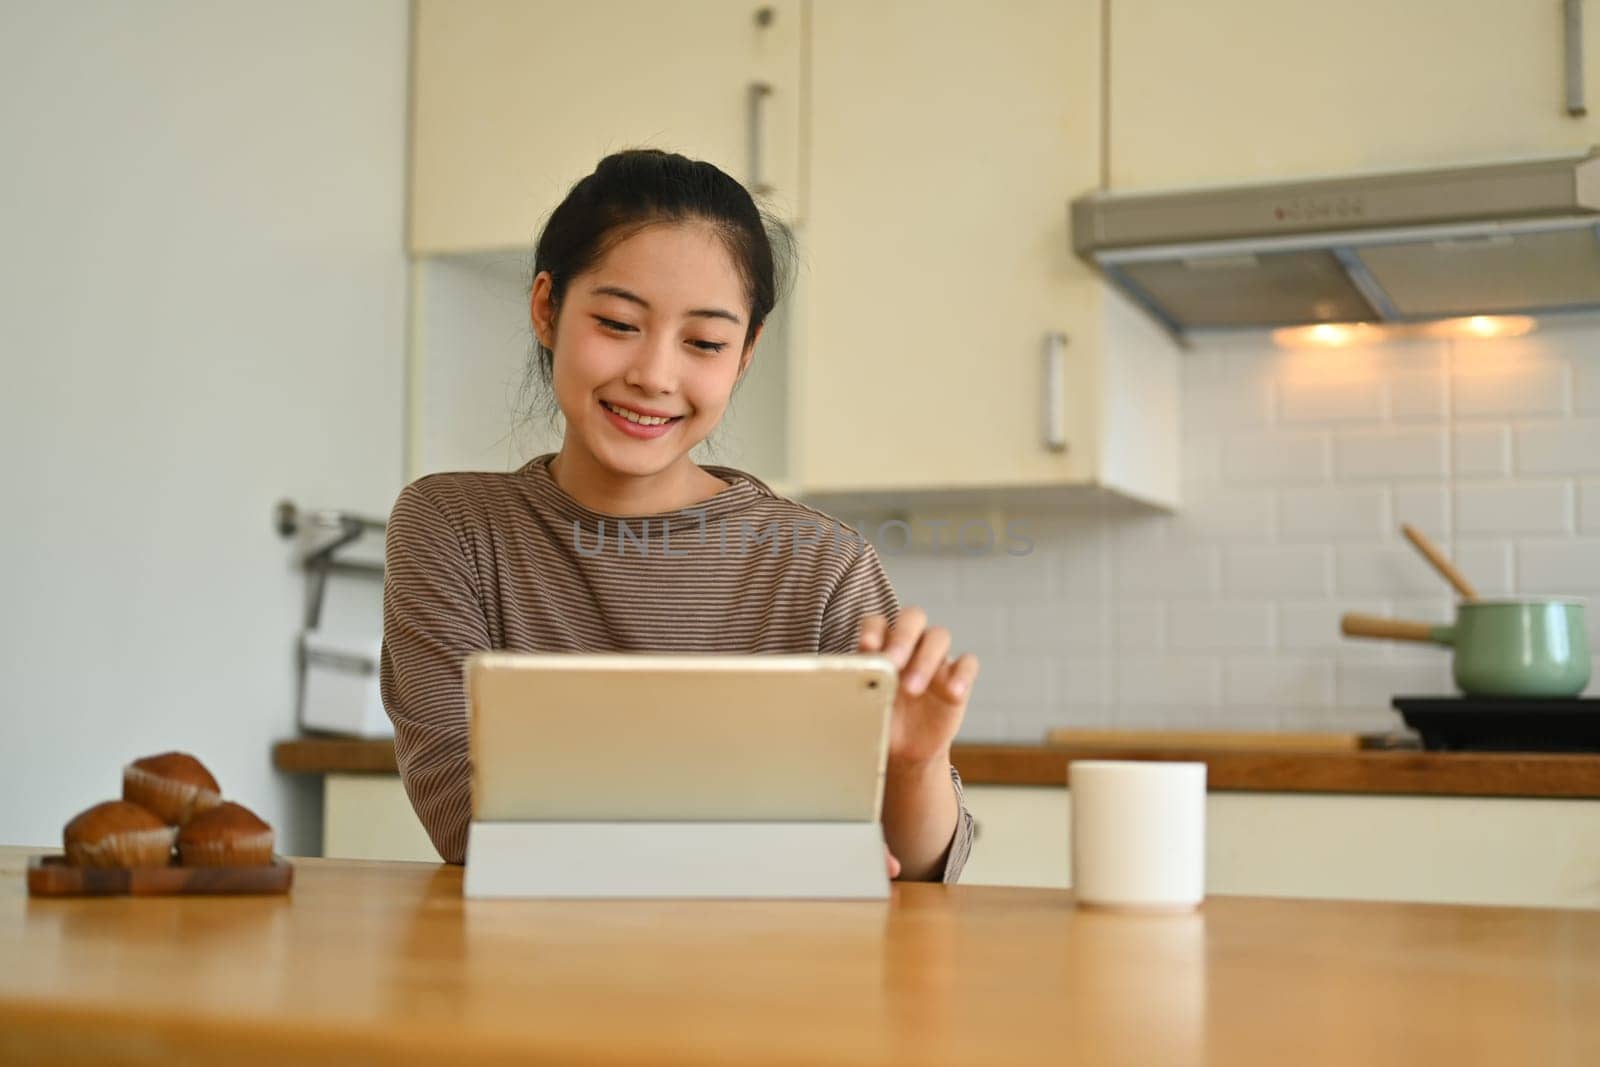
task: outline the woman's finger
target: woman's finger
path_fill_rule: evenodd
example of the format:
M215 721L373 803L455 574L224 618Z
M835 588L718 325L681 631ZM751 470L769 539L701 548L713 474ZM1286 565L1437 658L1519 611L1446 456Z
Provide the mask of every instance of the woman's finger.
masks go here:
M959 703L966 699L979 673L980 665L978 658L974 654L966 653L954 661L946 664L935 679L933 687L942 698L952 703Z
M936 626L926 630L902 676L902 688L911 695L920 695L943 665L951 643L951 637L947 628Z
M897 877L902 869L899 861L892 853L886 843L884 849L888 877L892 879Z
M860 652L876 652L882 649L888 625L887 617L880 614L870 614L860 620L857 647Z
M921 608L909 607L899 612L895 625L889 633L884 651L891 658L898 670L904 671L913 651L926 627L927 615Z

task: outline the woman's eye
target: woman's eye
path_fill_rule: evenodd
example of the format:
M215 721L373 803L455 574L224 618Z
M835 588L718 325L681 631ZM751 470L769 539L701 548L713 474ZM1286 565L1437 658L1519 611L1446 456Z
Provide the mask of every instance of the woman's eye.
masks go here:
M598 315L592 316L600 328L609 333L629 335L639 333L639 328L631 324ZM708 353L719 353L727 347L727 343L704 340L688 340L691 346Z

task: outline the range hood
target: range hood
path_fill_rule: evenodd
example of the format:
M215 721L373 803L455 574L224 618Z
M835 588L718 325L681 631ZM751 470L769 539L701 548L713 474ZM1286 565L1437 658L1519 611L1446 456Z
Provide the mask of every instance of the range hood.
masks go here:
M1587 154L1448 168L1150 193L1097 193L1072 201L1071 215L1074 249L1176 335L1208 330L1355 322L1412 323L1466 316L1528 314L1600 309L1600 152L1599 148Z

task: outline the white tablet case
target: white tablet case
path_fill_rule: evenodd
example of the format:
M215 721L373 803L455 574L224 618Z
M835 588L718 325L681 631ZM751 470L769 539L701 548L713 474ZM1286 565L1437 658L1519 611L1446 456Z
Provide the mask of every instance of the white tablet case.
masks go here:
M896 671L886 656L545 654L488 652L471 656L466 665L474 807L466 860L465 894L469 897L885 897L888 893L880 818Z

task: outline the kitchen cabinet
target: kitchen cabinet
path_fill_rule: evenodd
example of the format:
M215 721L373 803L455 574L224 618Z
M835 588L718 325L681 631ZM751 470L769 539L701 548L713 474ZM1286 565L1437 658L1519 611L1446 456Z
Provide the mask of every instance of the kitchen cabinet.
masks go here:
M559 449L562 431L528 409L522 385L533 346L526 301L533 244L548 212L606 153L630 146L662 147L711 161L761 192L771 212L793 224L798 214L802 18L800 0L761 4L730 0L606 0L580 5L531 0L419 0L414 9L409 246L413 256L406 478L447 470L506 470L541 452ZM763 336L757 358L712 442L696 449L695 460L747 469L783 492L788 491L788 309L781 305Z
M1327 898L1556 907L1600 907L1600 799L1574 799L1211 792L1207 804L1207 885L1209 893L1292 898ZM961 880L963 884L1070 887L1070 790L1063 788L968 784L964 790L979 831ZM396 775L327 774L324 801L324 855L335 858L439 861Z
M1582 151L1600 140L1600 101L1588 101L1595 112L1576 118L1567 113L1564 75L1565 21L1561 0L1480 0L1468 6L1446 0L1396 4L1382 0L1352 0L1341 4L1230 0L1184 5L1155 0L1110 0L1108 36L1109 186L1118 190L1228 183L1441 165ZM1582 35L1582 53L1591 66L1600 61L1600 12L1590 3Z
M964 0L859 4L842 0L816 0L812 9L804 286L797 305L793 468L808 493L1107 485L1162 504L1176 503L1176 356L1165 338L1124 307L1071 252L1066 202L1098 184L1100 150L1100 5L1086 0L979 4ZM1052 335L1061 335L1056 378L1049 365ZM1056 441L1046 440L1053 408Z
M408 477L464 465L490 469L516 463L499 419L513 393L519 345L526 350L525 265L475 261L526 253L543 213L606 151L630 143L670 144L749 180L751 84L774 87L760 103L760 172L797 234L800 277L766 332L714 450L700 449L695 459L740 467L824 509L888 503L905 491L944 511L952 490L971 491L976 510L991 512L1020 496L1053 504L1055 489L1094 487L1167 508L1178 498L1178 354L1171 341L1072 254L1066 204L1098 183L1100 151L1100 4L1087 0L872 2L801 0L766 6L772 17L759 26L756 5L631 3L615 0L589 5L420 0L416 17L410 250L416 255Z
M550 0L416 0L413 25L411 174L408 246L413 255L530 247L547 213L606 153L643 144L710 160L745 182L766 187L779 215L794 216L799 162L801 27L799 0L592 0L578 5Z
M417 817L398 775L331 773L324 778L322 855L329 858L440 862L440 857Z
M1070 885L1070 790L1064 785L1073 759L1197 759L1208 766L1208 888L1213 893L1600 908L1600 756L1580 753L1406 752L1305 748L1296 740L1276 751L1259 747L1173 749L1170 745L956 745L952 758L964 774L967 801L977 823L975 846L961 879L966 883L1058 887ZM436 856L410 806L398 776L392 742L306 739L275 745L272 762L281 772L325 775L324 850L330 857L435 860Z
M1207 802L1207 892L1217 894L1554 907L1600 907L1600 800L1241 792L1210 792ZM967 785L967 802L979 829L962 884L1070 886L1070 789L1032 786Z

